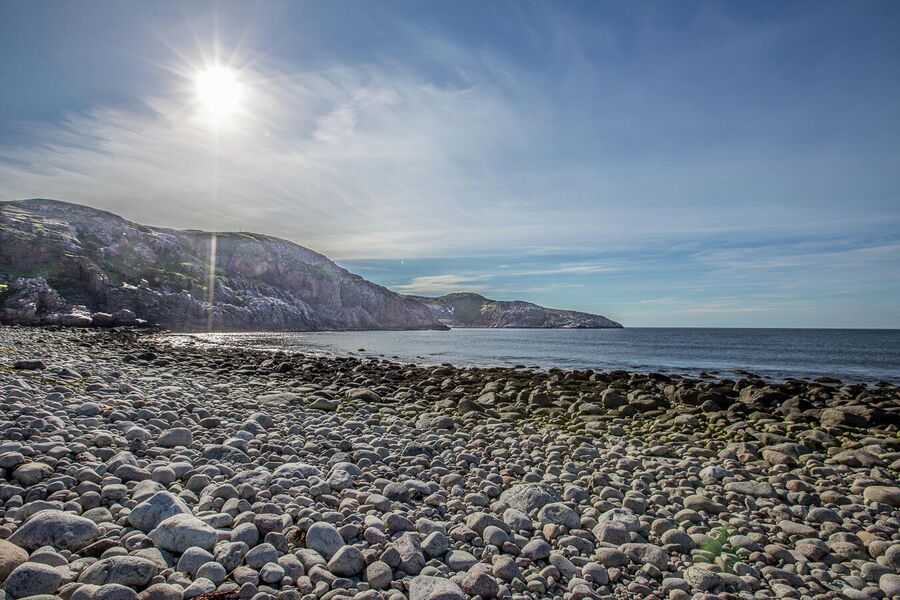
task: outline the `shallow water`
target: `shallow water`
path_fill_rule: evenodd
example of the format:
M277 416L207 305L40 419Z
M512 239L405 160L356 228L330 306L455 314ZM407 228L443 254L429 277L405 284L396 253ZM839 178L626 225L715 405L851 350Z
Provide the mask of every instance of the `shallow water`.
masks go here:
M344 355L350 353L367 356L395 357L401 360L426 364L451 363L456 365L501 366L523 365L540 367L618 369L646 372L651 371L695 375L701 372L717 372L724 376L731 375L734 369L743 369L774 380L790 377L809 378L820 376L836 377L846 382L883 380L900 384L900 330L775 329L659 328L627 328L588 330L490 329L456 329L449 331L292 332L282 333L197 334L197 338L209 342L249 347Z

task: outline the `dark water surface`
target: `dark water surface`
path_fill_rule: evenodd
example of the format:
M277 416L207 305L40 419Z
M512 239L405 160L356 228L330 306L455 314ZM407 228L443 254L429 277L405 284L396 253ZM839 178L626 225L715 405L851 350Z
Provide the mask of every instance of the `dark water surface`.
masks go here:
M404 361L431 364L447 362L457 365L502 366L524 365L542 367L610 369L692 374L716 371L727 377L735 369L743 369L771 379L826 376L836 377L846 382L884 380L900 384L900 330L776 329L660 328L626 328L591 330L486 329L456 329L449 331L355 332L200 334L194 337L210 342L246 347L333 354L396 357Z

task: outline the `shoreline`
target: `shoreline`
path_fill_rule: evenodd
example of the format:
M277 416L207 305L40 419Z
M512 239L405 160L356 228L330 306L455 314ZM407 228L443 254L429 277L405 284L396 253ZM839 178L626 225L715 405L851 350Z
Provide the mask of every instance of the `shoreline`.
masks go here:
M164 332L0 327L0 476L0 550L13 566L0 579L11 598L22 598L16 582L42 582L41 593L91 598L101 590L143 600L209 595L286 600L511 598L515 600L636 598L766 600L770 598L882 598L900 590L900 487L900 388L790 381L778 385L754 379L698 380L653 374L414 365L358 356L327 357L298 353L166 343Z
M732 380L746 378L779 384L789 381L800 381L810 384L823 382L853 385L861 384L874 387L900 387L900 374L895 380L888 377L868 377L863 373L835 373L826 371L798 374L796 368L777 369L771 366L726 366L702 368L686 366L647 367L619 365L557 365L525 364L499 358L494 362L474 360L464 361L419 355L404 357L370 349L351 350L333 345L326 347L286 343L268 346L244 346L226 341L230 336L245 342L254 337L270 337L274 340L281 336L309 335L316 336L352 335L362 333L382 333L377 331L353 332L336 331L282 332L257 331L253 332L164 332L162 336L174 338L183 337L196 343L214 346L226 346L270 352L283 352L332 357L353 357L388 360L405 364L413 364L423 367L445 365L457 368L512 369L527 369L547 372L552 369L565 371L624 372L640 375L662 375L673 378L703 381ZM460 328L464 330L482 331L489 330L497 331L499 335L511 329L473 328ZM534 328L513 331L542 331Z

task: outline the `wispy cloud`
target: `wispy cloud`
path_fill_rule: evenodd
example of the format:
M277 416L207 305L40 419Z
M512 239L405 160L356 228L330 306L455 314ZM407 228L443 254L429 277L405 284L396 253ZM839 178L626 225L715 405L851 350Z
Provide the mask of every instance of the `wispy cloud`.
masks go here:
M754 237L784 228L814 230L847 227L852 213L835 200L845 185L834 180L839 168L809 171L815 147L798 159L755 149L751 161L742 147L691 150L659 157L624 152L593 142L637 135L636 131L621 130L620 120L635 121L637 106L615 84L629 81L625 73L610 72L604 81L597 79L597 66L578 58L578 48L553 48L567 67L558 75L536 73L485 48L474 52L448 40L416 40L435 63L457 65L459 76L454 83L436 84L428 74L386 62L357 63L303 70L275 60L257 65L242 74L248 89L244 111L216 136L192 113L190 97L177 90L144 99L142 108L101 104L57 122L28 123L15 144L0 144L0 193L5 198L47 196L92 204L147 223L196 228L258 230L292 239L340 259L366 258L501 255L516 257L597 252L708 237ZM731 183L753 176L748 168L780 181L815 175L816 190L787 199L790 190L760 193ZM609 273L615 266L591 259L582 262L522 270L525 275ZM669 106L644 115L659 126L682 122ZM574 100L561 84L579 81L578 98L604 98L604 110ZM819 164L831 165L837 158L822 154ZM687 140L695 133L685 130L672 133ZM874 217L859 206L862 220ZM790 218L806 210L804 219Z
M402 293L436 295L441 295L453 292L468 291L478 291L487 288L486 281L491 279L491 275L455 274L444 274L440 275L414 277L408 284L392 285L393 289Z
M518 213L514 207L515 191L502 189L495 178L487 182L465 162L486 160L485 152L497 146L523 115L505 103L489 82L463 90L430 86L402 70L386 66L360 66L314 72L244 74L249 91L244 112L215 135L190 109L190 101L180 97L148 98L140 111L100 106L81 113L70 113L62 122L29 124L26 131L33 144L0 146L0 193L5 197L54 197L98 206L144 222L174 226L219 229L251 229L288 237L339 258L474 252L488 244L487 232L520 248L555 220L549 207Z
M583 262L564 262L538 268L507 271L506 275L521 276L550 275L585 275L614 272L620 269L603 262L591 261Z
M744 272L761 270L771 272L827 267L833 269L853 269L871 267L877 264L897 264L900 257L900 242L894 240L880 241L876 240L866 241L839 239L834 240L809 242L797 241L779 244L748 246L738 248L708 249L696 254L697 259L723 269L739 270Z
M785 306L773 305L758 305L754 298L748 306L747 299L729 298L717 298L692 300L669 298L660 298L638 301L642 305L650 305L654 307L644 313L663 313L669 315L733 315L749 313L763 313L781 310Z

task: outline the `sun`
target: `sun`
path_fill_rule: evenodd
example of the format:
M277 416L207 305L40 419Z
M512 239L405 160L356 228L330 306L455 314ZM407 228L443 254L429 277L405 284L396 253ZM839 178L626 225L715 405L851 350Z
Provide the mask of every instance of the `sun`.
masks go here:
M219 66L213 66L196 73L194 78L196 90L196 97L201 111L215 122L240 110L243 87L235 71L227 67Z

